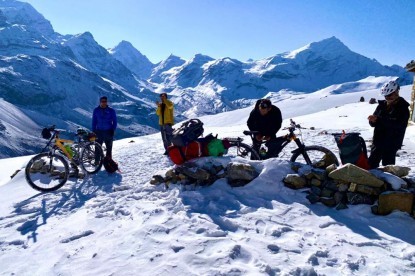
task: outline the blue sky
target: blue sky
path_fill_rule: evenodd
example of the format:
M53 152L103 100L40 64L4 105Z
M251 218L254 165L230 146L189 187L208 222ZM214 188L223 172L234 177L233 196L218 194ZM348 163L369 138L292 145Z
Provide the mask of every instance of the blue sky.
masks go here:
M106 48L113 47L123 40L129 41L155 64L172 53L186 59L198 53L206 54L214 58L229 57L244 61L250 58L259 59L299 48L309 43L336 36L352 50L370 58L374 58L385 65L397 64L403 66L415 57L415 0L409 0L293 0L117 0L25 0L31 4L51 22L55 30L62 34L75 34L90 31L98 42Z

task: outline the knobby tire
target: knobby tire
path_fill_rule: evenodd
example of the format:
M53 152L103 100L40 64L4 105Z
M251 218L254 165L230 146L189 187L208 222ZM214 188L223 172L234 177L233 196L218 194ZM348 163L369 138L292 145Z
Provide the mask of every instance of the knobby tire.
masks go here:
M54 191L58 189L64 185L67 181L69 176L69 168L67 160L63 157L59 155L54 154L50 155L50 153L46 152L45 153L41 153L35 156L30 160L26 166L25 171L25 176L28 183L33 189L43 192L47 192ZM58 177L51 174L51 169L54 159L62 164L59 165L63 166L61 169L63 174ZM37 162L41 162L45 164L42 166L48 166L46 172L31 172L31 167ZM45 183L48 179L50 183L53 180L57 180L57 183L52 185L46 183L42 185L41 180L35 182L35 175L43 178Z

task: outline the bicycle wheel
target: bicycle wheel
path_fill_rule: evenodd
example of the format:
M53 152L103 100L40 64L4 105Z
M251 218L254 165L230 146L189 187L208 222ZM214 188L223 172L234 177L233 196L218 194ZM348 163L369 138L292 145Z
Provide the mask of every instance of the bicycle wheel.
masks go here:
M96 142L90 142L85 144L81 152L80 158L79 162L83 170L84 170L89 174L93 174L98 172L102 168L104 156L103 151L101 145Z
M253 160L260 160L260 158L257 152L250 146L246 144L242 143L231 143L231 145L228 149L226 154L223 155L226 156L235 157L237 156L248 159Z
M334 164L339 165L338 159L333 152L328 149L321 146L306 146L303 151L297 150L292 156L290 162L296 162L305 164L310 165L316 168L321 168L325 169L328 165Z
M25 176L28 183L32 188L39 191L46 192L53 191L58 189L64 185L68 179L69 175L69 169L67 161L61 155L46 153L41 153L35 156L30 160L25 169Z

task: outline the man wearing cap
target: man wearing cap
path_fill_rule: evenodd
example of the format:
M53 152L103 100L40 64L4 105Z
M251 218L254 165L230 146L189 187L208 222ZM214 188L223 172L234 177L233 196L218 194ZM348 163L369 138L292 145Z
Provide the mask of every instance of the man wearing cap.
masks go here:
M370 157L369 158L369 164L372 169L379 167L380 162L382 159L382 165L391 165L395 164L396 153L401 148L409 118L409 103L403 98L399 96L400 85L395 81L390 81L382 86L381 93L385 98L385 100L379 100L378 105L374 113L368 117L368 119L370 126L374 127L374 131Z
M156 113L159 117L159 122L163 143L165 150L164 154L166 155L167 153L167 148L171 145L171 141L173 129L172 126L174 123L174 103L167 99L167 93L163 93L159 95L161 100L156 102L157 106Z
M267 142L265 144L268 148L268 155L272 155L276 150L276 134L281 127L282 123L282 117L280 109L274 105L272 105L270 99L261 99L257 101L254 109L251 112L247 122L248 127L250 131L258 131L253 140L253 147L258 153L261 145L261 141L265 140Z
M97 142L102 145L104 142L107 150L106 157L112 158L112 149L114 134L117 127L117 119L115 110L108 106L107 96L100 97L100 102L99 106L95 108L93 112L92 125L92 130L97 136Z

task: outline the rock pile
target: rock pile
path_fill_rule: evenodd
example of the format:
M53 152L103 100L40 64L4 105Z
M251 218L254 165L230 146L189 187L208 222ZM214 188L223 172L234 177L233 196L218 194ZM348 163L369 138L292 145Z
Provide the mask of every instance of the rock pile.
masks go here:
M44 160L38 160L33 163L33 164L30 169L30 173L38 173L45 174L49 173L51 177L55 177L64 178L65 174L65 171L58 170L58 169L53 166L51 170L49 170L49 167ZM70 177L75 178L82 179L85 177L85 173L78 169L74 171L70 171L69 176ZM11 176L11 178L15 177L13 176L19 171L16 171L14 175Z
M167 188L171 184L180 184L187 185L192 184L200 186L205 186L213 184L217 180L221 178L226 178L229 185L236 187L243 186L247 184L257 177L259 174L254 167L249 164L233 162L230 162L225 168L222 164L211 162L207 162L202 165L198 165L197 163L187 162L181 165L167 171L164 176L160 175L154 175L150 182L153 185L163 184L164 183Z
M377 201L377 205L372 206L372 212L381 215L386 215L390 213L394 210L400 210L413 214L413 207L415 184L413 180L407 177L410 169L406 167L396 166L387 166L374 170L368 171L360 168L352 164L347 164L337 168L334 164L324 169L318 169L296 163L293 163L292 168L296 173L287 175L283 180L286 186L294 189L309 188L307 199L312 203L320 202L330 207L334 207L338 210L348 208L347 205L364 204L374 205Z

